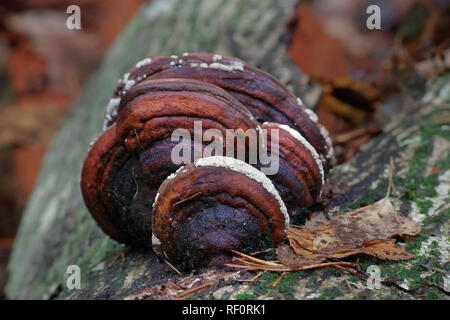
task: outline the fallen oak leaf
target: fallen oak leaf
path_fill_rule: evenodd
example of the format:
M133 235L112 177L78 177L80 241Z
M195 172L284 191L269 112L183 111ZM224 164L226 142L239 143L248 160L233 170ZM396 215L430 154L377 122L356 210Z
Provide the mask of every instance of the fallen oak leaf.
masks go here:
M315 227L316 226L328 223L329 220L327 218L323 212L319 212L321 213L312 213L310 217L304 224L302 227L305 228Z
M376 240L362 248L361 252L366 254L371 255L383 260L389 260L394 261L407 260L415 258L415 255L406 251L400 246L396 244L394 239L387 240Z
M281 246L277 249L278 260L290 267L299 266L322 262L329 258L339 259L353 255L363 253L385 260L406 260L416 257L396 244L391 238L397 235L415 236L421 231L420 225L397 212L389 198L390 192L393 187L392 179L393 175L393 161L391 157L391 171L388 190L384 198L368 206L353 210L334 218L327 223L311 227L289 226L287 233L289 247Z
M389 260L394 261L407 260L415 258L415 255L410 253L406 251L400 246L396 244L394 239L387 239L383 240L374 240L366 242L362 247L358 248L347 248L331 253L321 251L318 255L318 260L322 261L328 258L341 259L353 255L363 253L369 255L371 255L383 260ZM278 257L281 262L281 258L279 255Z
M290 267L304 266L308 265L317 264L327 259L321 255L315 255L317 256L311 255L306 256L299 255L293 250L291 246L287 245L283 245L278 247L276 251L279 261L284 265Z

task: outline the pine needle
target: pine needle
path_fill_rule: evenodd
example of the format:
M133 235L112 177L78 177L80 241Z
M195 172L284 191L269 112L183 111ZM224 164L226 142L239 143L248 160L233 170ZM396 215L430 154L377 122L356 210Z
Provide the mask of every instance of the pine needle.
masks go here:
M208 282L201 285L197 287L190 289L186 290L178 295L176 298L177 299L179 299L191 294L192 294L201 290L208 288L214 284L216 283L213 280L212 282Z

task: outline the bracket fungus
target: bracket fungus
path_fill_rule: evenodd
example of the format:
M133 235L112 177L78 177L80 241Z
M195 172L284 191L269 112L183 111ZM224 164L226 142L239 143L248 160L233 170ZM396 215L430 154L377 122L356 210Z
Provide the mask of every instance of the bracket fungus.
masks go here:
M276 174L269 176L276 188L279 192L291 216L301 215L302 208L308 208L320 199L325 182L325 174L322 163L317 152L311 144L296 130L286 125L274 123L265 122L261 128L267 132L267 149L271 151L272 157L278 159L278 170ZM275 128L278 135L274 144L273 142L273 134ZM261 163L258 168L264 167ZM276 156L272 155L276 152Z
M182 128L194 136L194 121L201 121L203 131L214 129L222 133L226 145L226 129L253 129L256 135L258 124L251 116L246 108L219 87L193 80L150 80L137 84L121 102L124 106L116 122L106 129L94 143L88 154L83 167L81 183L83 196L89 210L103 231L119 242L146 246L150 242L151 230L151 212L154 198L159 187L166 177L184 164L172 161L172 150L180 143L188 144L185 149L191 150L190 163L194 160L194 154L202 155L210 142L200 140L191 142L172 140L173 131Z
M167 260L191 269L200 265L215 265L223 263L231 250L246 250L284 241L290 217L313 204L320 198L326 175L334 160L332 147L327 131L317 122L317 116L274 77L236 58L203 53L194 53L181 56L163 56L144 58L120 79L106 110L103 133L96 139L89 151L83 166L81 181L82 194L89 211L103 231L117 241L136 246L151 246ZM262 148L267 148L279 158L278 173L265 176L260 154ZM178 147L189 155L182 161L174 161L174 150ZM178 139L178 129L195 139L187 141ZM219 134L204 140L210 129ZM279 141L274 142L273 129L279 132ZM240 141L245 150L240 153L236 147ZM258 155L255 163L250 160L253 151ZM212 143L221 142L220 147L211 148ZM228 137L228 130L234 130L234 135ZM200 131L196 129L197 121L201 123ZM232 153L226 148L232 145Z
M211 264L215 265L224 263L232 250L253 251L260 249L272 243L279 243L285 239L289 218L286 208L270 179L260 171L245 162L229 157L214 156L200 159L193 164L182 167L162 184L158 192L158 197L153 210L153 231L152 242L155 252L172 262L190 268Z

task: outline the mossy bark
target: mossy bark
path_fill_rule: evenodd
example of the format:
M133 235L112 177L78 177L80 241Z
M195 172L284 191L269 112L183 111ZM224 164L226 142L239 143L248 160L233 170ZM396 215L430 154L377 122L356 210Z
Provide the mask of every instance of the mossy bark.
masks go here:
M149 251L125 248L126 259L123 264L116 257L125 247L108 238L96 225L84 205L79 188L81 167L90 142L101 132L105 107L114 89L117 79L135 63L148 55L175 54L180 55L185 52L213 52L236 56L275 75L308 103L313 104L317 98L317 89L307 85L308 79L295 66L286 53L286 24L294 13L295 0L186 0L154 0L143 8L114 45L98 71L87 84L83 95L72 111L56 136L49 150L35 190L24 213L9 266L9 280L6 287L7 298L45 299L52 298L64 299L123 298L156 288L170 279L174 281L181 278ZM404 214L429 219L429 230L410 247L424 259L411 264L403 263L402 268L406 270L399 278L405 277L411 267L419 270L415 282L415 291L442 286L443 279L432 273L434 286L422 281L419 263L424 262L448 269L448 253L441 252L448 243L448 211L442 210L440 203L447 201L449 196L440 179L448 179L449 171L448 157L438 160L441 169L439 173L426 174L427 161L416 155L420 151L427 158L427 150L419 150L423 145L432 142L435 136L443 136L448 141L448 132L435 125L424 127L423 121L437 114L435 106L450 101L448 77L443 77L428 94L440 101L410 104L416 112L406 112L387 126L384 133L366 145L360 155L350 162L333 170L331 184L346 191L339 195L335 195L329 206L331 215L337 214L348 207L377 200L384 195L389 155L396 157L399 193L411 196L397 198ZM351 298L366 293L370 297L416 297L393 288L364 293L368 290L347 291L345 283L348 277L331 269L304 273L300 272L292 273L275 288L267 287L270 280L278 275L267 273L260 282L242 288L233 275L197 295L203 298L255 298L266 295L281 298L334 298L340 295ZM79 265L81 272L81 289L70 290L66 284L68 265ZM418 184L412 196L409 179L422 176L427 179L427 187L422 187L420 179L413 180ZM431 235L438 237L432 251L422 248ZM422 201L419 208L426 207L425 217L421 217L415 208L417 193ZM443 297L443 289L435 289L432 293ZM383 269L389 275L390 265L383 263Z

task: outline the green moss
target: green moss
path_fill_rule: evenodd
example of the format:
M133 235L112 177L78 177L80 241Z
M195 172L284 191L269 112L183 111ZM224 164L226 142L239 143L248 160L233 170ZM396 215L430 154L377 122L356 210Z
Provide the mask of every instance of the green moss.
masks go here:
M426 264L440 268L444 267L436 260L436 256L431 255L429 256L419 256L412 260L401 262L380 261L373 258L367 258L360 262L360 265L363 270L367 270L370 265L377 265L380 269L380 275L382 280L386 283L407 281L409 290L415 294L416 298L420 298L420 294L422 294L426 288L441 285L443 274L438 272L437 272L425 277L424 275L428 270L421 266ZM424 235L415 240L407 244L407 248L409 246L408 251L417 251L420 247L422 241L428 237ZM396 299L401 297L388 296L382 295L384 299ZM367 294L362 293L361 296L356 297L359 299L366 299L368 298Z
M411 277L411 273L410 269L406 267L404 263L401 263L401 265L398 265L394 263L385 266L384 267L381 272L383 276L384 274L391 279L397 280L398 281L402 281L407 279Z
M383 297L386 300L401 300L403 299L400 295L396 294L389 294Z
M442 254L441 253L438 249L435 249L431 250L429 254L434 257L438 257Z
M436 187L439 183L438 178L438 173L434 173L429 175L423 175L426 171L429 157L433 150L433 138L438 135L450 140L450 130L441 130L441 125L435 123L436 119L442 119L444 110L438 106L435 106L430 113L423 118L424 125L421 126L418 133L421 143L416 149L412 158L409 160L406 174L404 177L394 176L393 181L396 188L400 193L400 199L404 202L415 202L419 209L420 213L425 214L433 207L433 202L430 198L437 197ZM388 179L383 178L376 188L368 188L366 192L355 200L346 206L350 209L354 209L370 205L383 198L388 187ZM444 159L435 163L441 169L440 172L450 169L450 154Z
M434 300L438 299L439 295L439 291L438 289L433 287L434 288L429 288L425 293L425 299L428 300Z
M293 289L298 279L302 279L308 275L304 272L300 271L295 271L297 272L291 272L285 275L285 276L275 287L276 290L283 294L283 296L287 299L292 299L294 298L293 293Z
M340 296L342 296L342 292L336 287L331 287L333 288L327 288L322 292L320 297L314 299L317 300L332 300Z
M427 212L430 206L429 199L424 199L427 197L435 197L437 193L435 189L439 182L437 178L437 174L432 174L424 177L423 174L426 171L428 158L432 151L433 144L429 142L422 136L422 143L416 150L414 155L410 160L408 164L408 171L404 179L397 179L397 183L401 183L396 187L404 189L404 193L401 197L402 200L415 201L421 210Z
M426 280L423 278L418 277L418 278L411 279L408 283L409 287L409 290L414 291L416 291L422 288L427 284Z
M367 289L365 289L361 291L356 295L355 299L356 297L356 299L365 300L371 298L373 294L371 290Z
M433 106L431 112L426 115L423 119L424 120L424 124L420 129L421 136L423 140L428 140L432 138L437 135L441 136L449 140L450 140L450 130L442 130L441 124L435 122L442 119L443 117L448 116L448 109L444 106L447 104L443 103L445 104Z
M303 271L302 271L288 272L279 283L273 287L269 285L277 280L280 274L275 272L265 272L261 277L254 281L250 284L251 290L255 296L265 295L269 290L274 290L280 293L287 299L292 299L294 298L293 294L295 285L298 279L302 279L309 274Z
M433 202L430 200L426 199L424 200L420 199L416 201L416 202L419 208L419 212L423 214L429 213L428 212L428 210L433 207Z
M415 150L414 154L408 162L405 176L394 176L394 183L398 192L391 197L398 197L405 204L415 202L421 214L427 214L433 206L433 198L437 196L436 188L439 184L438 176L450 168L450 155L432 165L440 167L439 173L426 175L429 159L433 149L434 136L438 135L450 140L450 130L442 130L440 124L434 124L437 119L443 119L443 108L435 107L430 114L423 118L424 125L419 128L420 144ZM438 272L428 276L424 276L427 271L421 264L428 264L443 269L442 263L438 259L441 254L437 243L432 243L430 252L425 256L418 256L414 259L404 262L397 262L381 261L371 257L364 257L360 263L362 270L366 270L371 265L377 265L380 269L380 273L382 280L387 282L394 281L398 282L407 281L410 290L414 292L418 299L424 292L427 299L437 299L439 291L435 287L441 284L443 275ZM423 242L428 239L431 234L436 232L436 225L442 225L448 222L450 215L450 208L435 215L426 217L423 221L422 233L406 242L405 250L418 255ZM388 180L383 178L376 188L370 188L362 195L347 206L351 209L355 209L372 204L382 198L387 190ZM373 297L373 292L364 290L358 294L357 299L365 299ZM318 299L334 298L333 292L330 288ZM388 299L400 299L400 296L393 294L391 289L390 295L384 297ZM356 278L351 280L357 282Z
M365 271L366 271L369 266L372 265L378 265L381 263L379 262L383 263L383 261L381 261L371 256L365 256L360 260L359 264L362 270Z
M436 287L441 285L443 276L440 272L436 272L431 275L426 277L421 277L419 276L414 278L409 281L409 289L414 292L418 293L423 292L422 290L427 287Z
M252 286L256 284L256 288L260 289L261 290L267 291L268 287L269 289L269 284L276 280L279 275L278 273L272 272L266 272L256 281L252 282Z
M351 276L347 279L351 282L356 282L360 281L360 278L357 276L353 276L353 275Z
M350 209L355 209L370 205L384 197L388 188L388 179L383 179L378 185L376 188L369 188L366 193L358 197L356 200L346 206Z
M414 154L408 163L408 170L405 178L397 178L393 180L397 188L404 189L401 199L403 200L416 202L420 210L420 213L427 213L433 204L431 200L426 198L431 198L437 196L436 187L439 183L437 173L424 176L424 172L426 172L429 157L433 150L433 139L437 134L450 140L450 130L442 130L439 124L425 124L420 128L419 132L421 140L421 145L416 149ZM423 119L425 123L432 123L436 117L441 117L442 109L434 107L431 113ZM446 158L436 163L443 171L450 167L450 154Z
M255 291L253 290L248 290L248 291L240 293L236 296L236 300L246 300L255 299Z
M439 272L435 272L434 274L430 276L425 278L426 279L428 284L434 286L439 286L442 284L443 280L443 274Z
M417 254L418 254L421 247L422 242L427 238L424 234L420 233L422 234L417 235L414 239L406 243L405 250L412 253Z
M408 183L404 185L405 191L401 199L403 200L419 202L417 201L423 201L427 200L426 197L435 197L437 194L436 189L435 189L439 182L438 183L437 175L433 174L426 177L422 177L416 174L416 175L412 174L409 178L407 178Z
M262 276L257 279L250 284L251 290L253 290L256 294L258 296L266 294L269 290L274 289L268 285L276 280L279 275L278 273L272 272L265 272Z
M220 298L220 299L225 300L229 300L231 295L231 293L229 292L224 292Z
M433 145L429 143L424 143L422 142L429 140L422 137L421 138L422 144L416 149L414 154L412 158L410 159L408 169L407 177L412 178L418 174L421 174L426 168L428 156L430 155L432 151Z
M443 211L436 215L427 217L423 220L423 224L426 225L434 224L441 225L448 221L450 217L450 208Z

